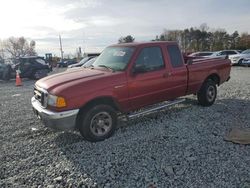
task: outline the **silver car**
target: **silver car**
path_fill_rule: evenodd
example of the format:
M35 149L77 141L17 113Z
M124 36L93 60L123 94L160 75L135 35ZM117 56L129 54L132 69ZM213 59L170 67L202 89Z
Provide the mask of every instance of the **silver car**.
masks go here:
M233 55L229 56L229 60L230 59L232 64L241 64L243 60L243 59L250 58L250 49L248 49L239 54L235 55Z
M243 58L241 65L250 67L250 58L245 58L244 60Z

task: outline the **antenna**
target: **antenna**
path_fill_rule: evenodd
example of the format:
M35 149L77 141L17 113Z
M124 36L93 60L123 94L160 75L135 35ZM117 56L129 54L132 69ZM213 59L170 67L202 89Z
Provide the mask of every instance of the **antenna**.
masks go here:
M60 48L61 54L61 61L63 61L63 53L62 46L61 35L59 35Z

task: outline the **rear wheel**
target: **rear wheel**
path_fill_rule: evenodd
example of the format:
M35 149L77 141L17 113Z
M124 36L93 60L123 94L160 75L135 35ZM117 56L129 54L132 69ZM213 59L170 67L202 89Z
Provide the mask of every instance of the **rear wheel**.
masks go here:
M205 106L211 106L215 101L217 94L217 88L215 82L213 80L209 79L210 80L205 81L197 95L198 101L200 105Z
M95 142L104 140L110 137L114 132L116 128L117 122L117 116L116 112L111 106L107 105L104 105L100 104L102 105L97 105L89 108L85 110L82 112L79 124L79 129L82 136L87 140Z

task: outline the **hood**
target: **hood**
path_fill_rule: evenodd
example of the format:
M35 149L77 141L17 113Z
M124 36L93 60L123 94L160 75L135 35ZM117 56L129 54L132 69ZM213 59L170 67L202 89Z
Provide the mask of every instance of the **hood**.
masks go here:
M51 75L41 79L36 82L36 86L48 90L50 90L60 85L62 85L66 84L70 82L81 80L83 79L88 80L101 76L105 74L109 74L109 72L106 72L98 70L90 69L79 68L77 69L73 69L65 71L61 73Z

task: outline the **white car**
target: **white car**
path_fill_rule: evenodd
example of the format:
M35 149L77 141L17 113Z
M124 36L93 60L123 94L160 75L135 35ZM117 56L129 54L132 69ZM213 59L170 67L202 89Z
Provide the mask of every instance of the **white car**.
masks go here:
M229 56L229 60L230 59L232 64L241 64L243 59L250 58L250 49L248 49L239 54Z
M212 52L207 51L204 51L200 52L195 52L190 54L189 56L192 57L208 57L212 55L214 53Z
M231 57L229 56L240 54L240 52L236 50L221 50L223 51L218 51L213 53L211 56L212 57L217 57L220 56L218 57L226 56Z

